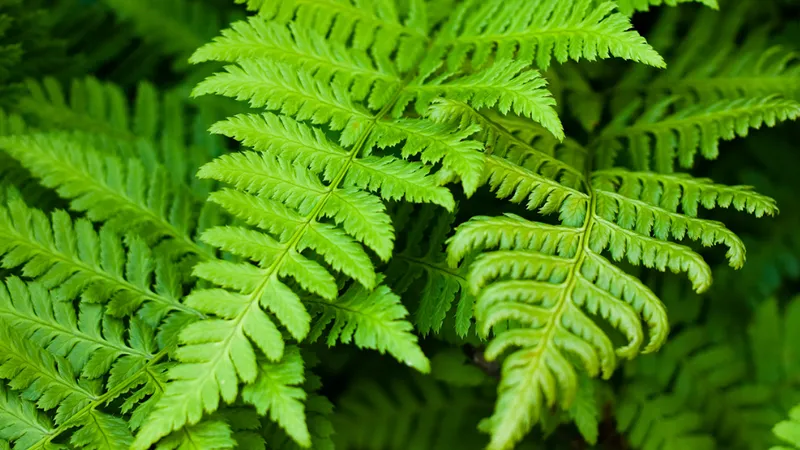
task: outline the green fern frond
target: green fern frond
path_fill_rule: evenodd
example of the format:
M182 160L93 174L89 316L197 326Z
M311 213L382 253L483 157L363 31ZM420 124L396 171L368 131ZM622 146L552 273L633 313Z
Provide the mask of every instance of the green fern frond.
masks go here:
M444 448L481 449L485 441L476 431L477 421L488 406L475 392L469 389L451 387L427 378L415 377L411 379L394 378L389 386L381 386L373 380L356 381L349 390L344 393L338 404L333 418L336 431L336 449L408 449L431 450Z
M166 54L188 54L205 43L218 32L222 24L220 11L213 9L210 5L186 0L160 0L154 1L148 0L133 2L122 0L101 0L116 13L119 18L132 24L136 30L137 34L146 41L154 44Z
M103 315L102 306L83 304L77 317L70 302L56 302L41 284L27 285L17 278L10 278L0 289L0 321L17 330L18 334L54 354L67 359L72 367L84 378L95 379L108 373L120 358L126 358L128 364L146 364L154 355L153 330L137 319L132 319L129 340L124 336L125 326L122 322Z
M189 237L192 225L192 210L194 199L183 186L174 186L165 170L159 168L148 174L143 163L135 158L124 158L102 153L98 146L99 142L92 137L76 133L34 133L25 135L0 137L0 148L16 159L47 187L55 189L61 197L71 200L72 209L86 213L91 220L105 222L117 230L135 230L144 237L152 241L165 238L168 248L179 255L188 253L207 257L208 251L194 243Z
M640 11L642 12L649 11L652 6L660 6L664 5L669 6L677 6L683 3L695 2L700 3L708 7L716 10L719 9L718 0L615 0L621 13L628 16L632 15L636 11Z
M472 326L473 308L473 298L469 292L466 276L466 265L454 270L447 265L444 245L456 216L452 214L442 214L442 210L432 206L423 206L414 212L409 204L404 204L396 209L393 215L396 227L402 225L401 232L404 239L402 250L396 250L391 262L385 271L387 282L396 294L412 299L420 299L413 317L416 327L423 336L431 332L439 332L454 301L458 298L458 304L455 315L455 329L459 336L465 336ZM424 276L424 282L418 281Z
M20 199L12 197L6 200L6 206L0 208L0 235L4 236L0 247L3 268L21 267L24 277L35 278L46 287L54 290L55 296L62 300L71 300L79 296L90 303L109 302L109 312L118 316L136 311L143 302L149 305L139 313L150 323L155 324L171 309L197 316L201 315L180 303L180 280L174 266L159 258L154 258L152 250L140 239L133 237L128 240L126 252L120 240L106 224L97 234L89 220L81 219L73 222L67 213L60 211L53 212L52 222L41 211L27 207ZM155 290L150 289L155 272Z
M577 390L577 375L571 357L591 376L611 376L617 356L631 358L637 354L645 336L639 322L647 322L649 341L643 352L654 352L666 338L668 323L665 310L658 297L639 280L613 265L604 255L605 251L615 262L625 258L630 263L664 271L685 272L698 293L709 288L712 272L701 256L686 246L668 240L689 238L707 245L722 244L728 247L728 261L734 268L742 265L745 250L739 238L720 223L697 218L697 207L731 206L759 215L776 213L774 201L742 187L726 187L680 175L671 181L672 188L662 186L658 174L614 172L627 179L623 184L601 171L592 176L592 191L578 204L543 183L534 186L540 193L528 210L546 201L543 213L558 212L563 225L557 226L529 221L511 214L499 218L475 217L459 227L447 247L451 266L476 250L495 249L479 256L471 266L469 277L472 292L477 296L475 312L479 330L485 335L510 319L521 325L497 333L487 349L487 358L496 359L510 347L522 347L505 359L496 412L491 419L492 449L510 448L539 418L539 406L559 404L568 408ZM626 337L629 343L615 351L610 339L588 314L601 316Z
M53 425L50 419L44 414L36 409L35 405L32 401L21 398L15 393L0 385L0 425L0 438L15 444L14 448L29 448L35 443L48 438L53 432Z
M209 190L207 184L193 176L195 171L212 157L220 153L220 144L206 138L186 138L186 125L191 122L203 122L203 115L209 108L190 108L187 101L177 92L159 93L153 85L143 82L138 85L134 101L129 102L126 93L117 85L103 82L91 77L72 80L68 90L52 78L47 77L40 81L28 80L27 87L28 93L21 98L16 110L25 117L29 124L41 131L52 131L56 130L79 131L96 136L102 136L119 143L121 156L133 156L142 160L149 171L156 164L164 167L176 185L189 184L198 200L204 200ZM115 145L102 148L106 151ZM23 134L19 131L7 134ZM203 135L208 136L204 128Z
M517 61L534 62L545 71L554 59L560 63L583 58L592 61L601 58L618 57L658 67L664 67L664 61L631 26L627 17L613 11L616 7L613 2L604 2L594 6L591 0L548 0L543 2L470 0L460 4L451 15L449 20L444 26L437 43L446 50L449 68L458 68L467 57L472 66L479 67L487 63L493 56L500 60L513 56Z
M327 327L332 322L331 328L328 332L327 343L330 347L338 341L345 343L354 342L357 347L375 349L382 353L387 352L403 363L422 372L429 372L430 363L418 346L416 336L411 332L413 327L408 321L404 320L408 314L399 297L386 286L379 284L383 281L380 276L376 281L379 285L370 291L359 285L353 286L335 300L311 299L306 301L319 316L309 335L309 340L313 341L319 338Z
M782 441L792 446L793 447L781 446L774 446L769 450L793 450L800 447L800 407L795 407L789 414L789 419L776 424L773 430L774 434Z
M111 448L111 443L125 444L132 442L132 436L125 422L121 419L93 410L88 414L76 414L87 409L99 396L98 382L77 382L68 361L53 356L39 348L35 347L20 335L5 326L0 326L0 378L8 379L8 386L15 390L21 390L23 396L36 402L38 408L48 410L56 408L55 422L60 428L68 424L72 427L80 427L71 437L71 443L80 448ZM44 448L58 433L52 432L27 448Z
M719 153L719 141L747 136L751 128L758 129L765 124L771 128L779 122L800 118L800 104L795 101L770 96L765 97L722 100L709 104L692 105L675 109L671 108L677 98L666 98L641 113L639 107L641 102L634 102L616 117L601 133L594 144L599 154L599 164L601 168L612 167L619 151L627 146L634 168L638 170L655 170L659 172L673 172L676 159L682 168L692 168L697 152L707 159L715 159Z

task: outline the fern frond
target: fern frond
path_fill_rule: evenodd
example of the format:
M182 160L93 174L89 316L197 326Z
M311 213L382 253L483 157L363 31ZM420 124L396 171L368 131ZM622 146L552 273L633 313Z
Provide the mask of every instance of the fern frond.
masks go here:
M444 245L456 216L452 214L441 214L441 210L432 206L424 206L413 212L410 205L406 204L396 209L394 216L396 227L399 220L403 221L406 227L401 231L404 238L402 250L396 251L391 262L385 271L387 283L395 293L408 299L420 299L414 315L415 326L423 336L432 331L439 332L453 303L458 297L458 304L455 316L455 330L461 336L465 336L472 326L473 308L473 298L469 292L466 276L466 265L454 270L447 265ZM418 289L414 286L418 284L423 285ZM424 282L417 281L424 276Z
M106 222L116 230L134 230L151 241L166 239L169 247L179 255L189 253L207 257L208 252L190 239L193 200L190 194L182 187L173 186L167 173L163 169L147 174L144 165L137 159L122 159L113 155L104 154L96 147L97 141L86 135L61 133L33 133L26 135L0 137L0 147L33 173L47 187L55 189L61 197L71 200L71 207L77 211L85 212L91 220Z
M50 419L44 414L36 409L35 404L31 401L20 397L15 393L0 385L0 425L0 439L4 439L15 444L14 448L29 448L35 443L48 438L53 432L53 425Z
M153 165L162 165L177 187L186 183L192 187L192 193L202 201L210 190L193 176L197 168L219 152L218 145L210 145L213 141L186 138L186 125L190 122L202 122L202 115L210 108L189 108L182 95L176 92L159 93L151 83L143 82L138 85L134 101L129 102L124 91L115 84L102 82L94 78L74 79L67 89L51 78L47 77L40 81L28 80L27 85L28 93L20 99L17 109L32 126L41 131L52 131L57 130L78 131L95 136L105 136L119 145L103 146L103 151L118 150L122 157L132 156L140 159L149 171ZM23 134L19 131L11 134Z
M652 6L660 6L664 5L669 6L677 6L684 3L697 2L715 10L719 9L718 0L615 0L621 13L627 16L631 15L636 11L644 12L649 11Z
M715 159L718 155L719 141L747 136L751 128L758 129L765 124L771 128L782 121L800 118L800 104L795 101L769 96L765 97L723 100L709 104L691 105L671 111L675 98L667 98L638 115L640 102L634 102L614 119L601 133L594 144L598 151L600 168L612 167L620 149L628 147L633 166L638 170L648 170L652 168L660 172L673 172L676 159L682 168L692 168L697 152L707 159Z
M628 18L614 11L614 2L604 2L593 6L591 0L549 0L541 2L509 1L486 1L472 0L461 3L451 15L440 34L437 44L446 49L448 65L452 68L459 68L464 60L469 57L471 66L479 67L487 63L493 57L500 60L511 57L517 60L528 62L534 61L541 69L546 70L554 59L560 63L583 58L592 61L601 58L618 57L658 67L665 65L663 60L631 26Z
M475 312L479 330L484 334L510 320L520 324L498 333L487 348L487 359L497 358L510 347L522 347L505 358L497 408L490 421L493 449L508 449L538 420L540 405L560 404L567 409L577 391L577 372L569 358L574 358L590 376L611 376L617 356L630 358L636 355L644 339L641 320L647 323L649 341L643 352L651 352L660 347L667 335L668 323L664 306L655 294L638 279L615 266L602 255L607 251L615 262L625 258L630 263L664 271L685 272L698 292L706 291L711 281L711 270L700 255L684 245L669 241L670 237L680 240L686 237L707 245L722 244L728 246L729 263L736 268L743 263L744 251L741 241L720 223L696 218L698 203L708 207L731 205L758 215L776 213L774 202L743 187L718 187L705 180L679 176L672 181L673 189L662 188L658 176L648 173L632 175L632 183L618 184L600 174L592 180L592 189L583 203L573 203L565 196L551 195L544 212L560 212L563 226L532 222L511 214L499 218L475 217L459 227L449 243L448 252L451 266L476 250L495 249L479 256L471 266L469 277L472 291L477 296ZM610 339L588 314L600 316L625 335L628 343L615 351ZM684 177L692 188L680 189ZM676 209L685 202L683 212Z
M99 397L97 383L80 383L76 382L71 366L65 359L57 358L27 342L23 337L5 326L0 326L0 378L8 379L8 386L15 390L21 390L23 396L36 402L38 408L48 410L56 408L55 421L60 427L67 423L81 428L73 434L72 443L78 447L111 448L107 443L116 442L125 445L133 440L126 423L121 419L92 410L89 414L83 414L76 420L77 413L82 412ZM41 447L57 435L54 431L28 448ZM110 439L106 439L109 435L115 435Z
M0 321L13 328L23 337L56 355L67 359L75 370L80 372L81 377L92 379L105 375L120 358L128 359L128 364L145 364L154 356L153 341L153 330L138 320L132 319L129 340L124 335L125 327L122 322L103 315L102 307L95 305L83 305L77 317L70 302L55 302L41 284L36 283L27 285L17 278L10 278L0 289Z
M36 279L46 287L54 290L55 296L62 300L71 300L79 296L91 303L109 302L109 312L118 316L136 311L143 302L150 305L139 313L151 324L156 324L171 309L199 316L197 312L180 303L179 278L174 266L161 259L155 259L151 250L141 239L131 238L126 251L119 239L108 226L103 226L98 234L89 220L81 219L73 222L67 213L59 210L53 213L51 222L41 211L27 207L19 198L7 199L5 207L0 207L0 235L4 236L0 247L3 268L22 267L23 276ZM155 271L155 291L150 288Z
M381 353L387 352L403 363L422 372L429 372L430 363L418 346L416 336L411 332L413 327L408 321L404 320L408 314L399 297L386 286L380 284L371 291L359 285L353 286L335 300L311 299L306 301L319 315L308 337L312 341L317 340L332 321L332 326L328 332L327 343L331 347L338 341L345 343L354 342L358 347L378 350ZM377 284L382 281L380 275Z

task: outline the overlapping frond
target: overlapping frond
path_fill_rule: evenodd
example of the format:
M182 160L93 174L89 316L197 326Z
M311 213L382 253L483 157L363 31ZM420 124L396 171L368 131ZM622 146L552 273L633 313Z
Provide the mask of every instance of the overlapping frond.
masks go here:
M800 102L773 96L722 100L707 104L701 104L672 108L677 98L666 98L643 111L639 110L641 102L634 102L622 112L601 132L594 145L599 155L599 167L606 168L614 166L619 151L627 149L634 168L638 170L655 170L659 172L673 172L677 161L682 168L692 168L697 152L707 159L715 159L719 153L719 141L748 136L750 129L757 129L765 125L771 128L781 121L792 120L800 116Z
M800 302L793 300L782 315L775 301L769 300L759 306L748 329L749 338L742 342L739 336L712 337L711 327L691 327L674 336L659 354L637 359L628 366L629 380L620 396L618 417L620 429L641 447L669 448L670 437L675 445L688 445L694 441L673 440L682 434L680 430L691 431L701 448L710 448L716 442L717 448L756 450L766 448L773 440L769 427L781 420L800 393L793 379L798 372L797 351L794 343L800 311ZM664 412L675 417L669 420L658 419ZM652 406L650 414L641 411Z
M454 302L458 299L455 315L455 330L461 336L466 335L472 326L473 308L474 298L470 295L466 278L467 264L453 270L446 264L445 243L456 217L452 214L442 214L441 210L432 206L423 206L415 211L408 203L395 208L393 216L395 226L401 230L399 234L402 238L402 249L396 250L392 260L385 271L387 283L397 294L405 297L406 303L415 302L417 308L414 314L414 320L417 330L424 335L433 332L439 332Z
M487 250L472 263L468 279L476 299L475 312L479 330L485 334L511 320L518 324L496 334L486 351L490 360L505 354L510 347L521 347L505 359L498 403L491 424L493 450L509 448L538 420L541 404L569 406L577 389L577 375L572 358L591 376L611 376L617 357L633 358L646 338L640 322L645 321L649 340L643 352L654 352L665 340L668 328L667 314L659 298L638 279L615 266L609 259L687 275L698 293L710 287L711 270L702 257L688 246L670 240L692 239L706 245L725 244L730 265L740 267L745 257L742 242L721 223L697 218L699 204L707 208L732 206L759 216L777 212L773 201L744 187L725 187L684 175L668 176L620 171L592 173L590 193L577 205L556 190L536 186L543 192L529 208L534 208L546 200L544 212L559 213L563 225L540 224L509 213L503 217L475 217L459 227L448 245L449 260L453 265L476 250ZM627 338L627 344L615 350L609 337L594 321L602 318Z
M0 330L0 378L8 380L8 387L21 393L22 397L35 402L37 408L44 410L56 409L55 424L62 428L78 427L69 442L79 448L112 449L114 445L126 445L133 440L125 420L91 409L89 413L78 414L91 406L100 396L98 382L77 381L72 368L68 361L53 355L34 345L8 326L2 325ZM50 440L56 436L55 431L41 435L39 440L26 448L49 448Z
M353 342L357 347L375 349L382 353L386 352L405 364L422 372L429 372L430 363L418 346L417 338L412 332L413 327L406 319L408 312L401 302L399 297L384 285L379 285L370 291L361 286L357 285L347 290L336 300L310 299L306 301L318 316L309 335L310 342L318 339L329 325L327 343L330 347L338 341L345 343ZM380 276L378 283L383 281Z
M139 314L153 325L170 310L179 310L195 315L199 314L180 303L180 280L174 266L160 258L155 258L151 249L139 237L130 237L125 247L118 236L106 225L97 232L87 219L72 220L63 210L54 212L51 220L41 211L27 207L21 199L11 196L0 209L0 234L3 238L0 250L3 269L21 267L23 276L36 279L44 286L52 290L60 301L72 300L79 296L90 303L108 302L109 311L116 316L136 311L143 302L150 305ZM155 281L155 290L150 286Z
M489 62L492 57L499 59L510 58L526 62L534 61L541 69L546 70L554 59L559 62L584 59L591 61L601 58L618 57L658 67L664 67L664 61L631 26L628 18L614 11L616 7L612 1L593 4L592 0L548 0L539 2L513 1L492 1L470 0L461 3L453 12L440 33L437 43L446 52L448 64L451 68L458 68L468 58L472 66L479 67Z
M53 432L54 427L51 420L44 414L36 409L35 405L32 401L21 398L15 393L0 386L0 425L0 439L13 442L16 448L29 448L37 442L47 439Z
M112 155L98 148L101 142L96 137L77 133L54 133L37 133L0 137L0 148L17 160L47 187L55 189L60 196L71 201L71 209L85 213L93 221L105 222L117 230L134 231L150 241L165 240L165 248L178 255L189 254L207 255L207 250L197 245L189 238L193 226L195 201L185 186L173 184L168 173L160 166L148 167L137 158L113 155L114 142L109 143Z

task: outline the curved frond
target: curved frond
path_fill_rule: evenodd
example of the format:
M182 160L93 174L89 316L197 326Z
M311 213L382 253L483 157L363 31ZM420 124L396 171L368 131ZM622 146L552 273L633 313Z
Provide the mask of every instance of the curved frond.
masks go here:
M769 450L792 450L795 448L800 448L800 407L795 407L789 414L789 419L781 422L777 423L773 429L774 435L786 444L790 445L793 447L779 446L774 446Z
M180 280L174 266L160 258L156 259L151 249L140 239L133 237L127 241L127 250L109 226L103 226L98 233L86 218L74 221L63 211L54 211L51 222L43 212L27 207L19 198L9 198L4 207L0 206L0 234L3 238L0 244L1 265L5 268L21 267L23 276L36 279L46 287L53 290L59 301L72 300L79 296L90 303L109 302L109 311L116 316L136 311L143 302L149 305L146 311L139 311L150 324L156 324L169 310L179 310L195 315L200 315L180 302ZM155 291L150 287L155 280Z
M168 247L179 255L187 253L206 256L208 251L194 243L189 237L192 227L194 199L183 187L174 186L165 170L158 169L148 174L143 163L135 158L121 158L114 155L104 154L97 147L98 141L92 137L76 133L32 133L25 135L0 137L0 147L33 173L47 187L55 189L60 196L71 201L72 209L83 212L93 221L107 222L115 230L134 230L150 241L166 238Z
M470 0L462 3L451 15L439 37L438 44L447 51L448 66L458 68L467 57L471 65L479 67L487 63L492 56L500 60L511 57L517 60L527 62L534 61L541 69L546 70L554 59L560 63L572 60L618 57L658 67L664 67L664 61L631 26L629 18L613 11L616 7L613 2L602 2L598 5L593 5L591 0L548 0L539 2Z
M706 245L722 244L729 247L728 254L731 265L738 268L744 262L744 247L739 238L720 223L697 218L697 206L730 206L759 215L776 213L774 202L745 188L717 186L706 180L680 175L674 177L619 171L592 177L592 188L581 208L575 208L565 196L555 197L546 203L552 212L559 211L569 219L583 217L581 225L551 225L530 221L515 215L493 218L476 216L459 227L449 243L449 260L452 265L476 251L485 251L472 262L468 279L476 297L475 314L479 331L488 336L493 328L496 334L486 350L487 358L494 359L519 346L505 358L495 414L489 419L492 436L491 449L509 449L539 418L540 406L558 404L567 409L576 395L579 369L593 376L610 376L616 366L616 357L633 358L648 335L644 353L653 352L663 344L668 332L667 312L658 297L637 278L614 265L608 258L663 271L685 272L698 292L706 290L711 284L711 270L701 256L684 244L669 241L688 238ZM610 337L595 323L602 318L627 338L627 344L615 350ZM505 328L507 320L515 324ZM646 335L641 323L646 323Z
M683 3L697 2L715 10L719 8L718 1L716 0L615 0L621 13L625 15L629 16L636 11L644 12L649 11L652 6L677 6Z
M396 251L391 262L385 271L388 285L392 287L393 291L407 300L419 299L414 316L416 327L422 335L439 332L454 302L458 298L455 316L455 330L461 336L466 336L472 325L474 299L470 294L467 284L466 273L467 266L463 265L456 269L452 269L446 264L445 244L446 238L450 234L455 217L451 214L442 214L440 209L430 206L424 206L415 211L407 204L396 208L394 215L396 227L401 220L404 226L399 233L403 240L402 250ZM419 280L424 277L424 282Z
M422 372L429 372L430 363L418 346L416 337L412 332L412 324L405 320L408 313L397 295L384 285L380 285L369 292L362 286L353 286L335 300L310 299L306 301L319 315L309 336L310 341L317 340L332 322L327 338L327 345L332 346L338 341L345 343L353 342L357 347L374 349L382 353L389 353L401 362Z
M748 135L750 129L758 129L764 125L772 128L779 122L800 118L800 102L769 96L763 97L722 100L708 104L701 104L672 109L677 98L667 98L638 114L640 102L635 102L615 117L611 124L602 131L594 144L600 154L601 168L612 167L619 151L627 147L636 170L655 170L659 172L673 172L676 159L682 168L692 168L697 152L707 159L716 159L720 140L730 140Z

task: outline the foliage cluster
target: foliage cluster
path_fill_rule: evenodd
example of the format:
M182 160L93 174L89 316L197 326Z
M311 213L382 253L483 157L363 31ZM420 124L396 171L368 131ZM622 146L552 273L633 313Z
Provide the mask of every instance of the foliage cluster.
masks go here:
M0 449L513 449L772 450L800 448L800 215L796 118L800 117L800 21L800 8L790 1L727 0L25 0L0 1Z

